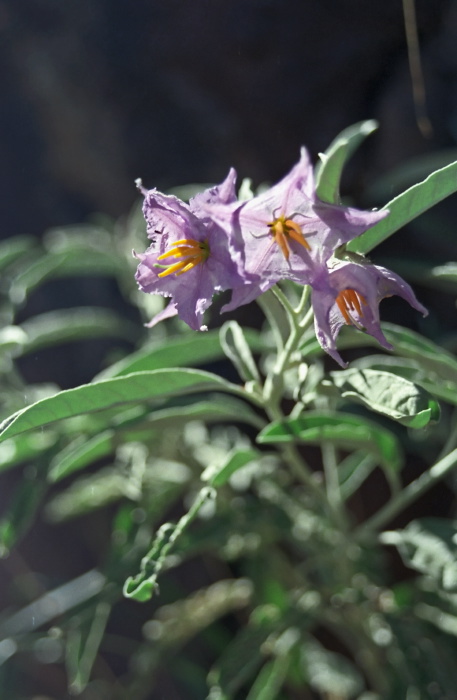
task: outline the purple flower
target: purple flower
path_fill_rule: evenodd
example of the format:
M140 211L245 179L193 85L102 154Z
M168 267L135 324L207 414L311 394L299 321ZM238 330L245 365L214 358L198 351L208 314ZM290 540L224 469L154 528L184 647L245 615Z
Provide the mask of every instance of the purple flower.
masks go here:
M203 213L210 216L228 232L239 231L244 241L245 251L245 270L254 279L250 287L241 289L236 292L227 308L234 308L242 303L247 303L281 279L287 278L303 284L308 284L330 257L337 247L361 234L387 215L387 211L365 212L352 208L328 204L319 200L315 193L313 170L306 150L302 147L300 160L280 182L260 195L244 202L236 202L227 197L225 201L216 198L194 201L194 209L200 217Z
M393 349L381 331L379 315L379 304L382 299L395 295L402 297L413 307L425 316L428 312L417 300L411 288L400 276L385 268L368 263L361 258L361 262L340 261L332 260L327 268L323 268L312 282L312 302L315 318L315 332L321 347L343 367L347 367L336 349L336 338L343 325L351 325L371 335L386 349Z
M197 217L191 207L174 196L162 194L156 190L146 191L138 181L138 185L144 196L143 211L147 224L147 233L152 242L144 254L134 254L140 261L136 274L136 279L142 292L171 297L171 303L147 325L152 326L159 321L177 314L194 330L205 330L202 321L205 310L210 306L214 293L244 284L247 276L244 271L243 242L237 234L224 231L208 216ZM234 190L235 174L231 172L223 183L197 196L196 201L209 202L216 200L229 201L235 196Z

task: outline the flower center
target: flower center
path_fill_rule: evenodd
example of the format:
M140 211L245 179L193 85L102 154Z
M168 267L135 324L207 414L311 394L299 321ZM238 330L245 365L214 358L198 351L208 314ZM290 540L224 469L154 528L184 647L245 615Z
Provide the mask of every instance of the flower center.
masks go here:
M198 241L191 239L183 239L175 242L171 248L157 258L157 260L164 260L171 257L178 259L178 262L168 263L163 265L158 266L166 268L157 275L162 278L173 273L180 275L192 269L201 263L205 262L209 256L210 252L209 246L207 241Z
M347 325L353 325L360 329L360 325L350 313L355 311L361 319L363 316L363 312L362 305L368 305L365 297L358 292L352 289L345 289L339 293L336 299L336 303Z
M290 255L290 249L288 239L293 239L308 250L312 250L310 246L303 234L300 225L282 214L271 222L267 224L274 239L274 240L279 246L286 260L288 260Z

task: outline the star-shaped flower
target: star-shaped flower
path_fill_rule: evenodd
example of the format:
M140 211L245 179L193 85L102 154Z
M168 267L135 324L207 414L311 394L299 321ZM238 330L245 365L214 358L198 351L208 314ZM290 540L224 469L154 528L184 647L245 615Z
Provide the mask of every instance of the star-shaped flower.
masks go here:
M199 200L194 203L194 211L199 215L208 214L228 232L239 232L244 240L245 258L245 269L252 279L251 287L238 290L227 308L233 308L237 305L250 301L278 281L285 278L307 285L338 247L358 236L386 216L388 211L362 211L349 207L333 205L321 201L316 197L313 170L306 150L302 147L300 160L281 181L261 194L243 202L218 200L215 196L211 201Z
M386 349L393 349L380 328L379 304L382 299L395 295L402 297L414 308L425 316L428 312L417 300L411 288L400 276L385 268L371 264L360 256L359 262L331 260L328 267L322 269L318 275L312 282L312 302L315 319L315 332L321 347L343 367L347 366L336 349L336 340L341 328L345 325L351 325L371 335Z
M163 194L156 190L145 190L139 181L138 185L144 196L143 211L147 224L147 231L152 243L144 254L134 254L140 261L135 277L142 291L171 298L170 304L150 322L149 326L153 326L159 321L177 314L193 329L206 329L202 324L204 311L210 306L214 294L225 289L232 289L245 283L247 276L244 270L243 241L238 234L225 231L208 216L197 217L191 207L174 196ZM234 195L234 175L230 172L224 183L199 195L201 201L210 202L215 198L219 201L229 201Z

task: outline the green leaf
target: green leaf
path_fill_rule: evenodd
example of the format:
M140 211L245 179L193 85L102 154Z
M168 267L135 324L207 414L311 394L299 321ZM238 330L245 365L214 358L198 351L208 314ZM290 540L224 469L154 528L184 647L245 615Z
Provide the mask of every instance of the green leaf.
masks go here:
M201 477L203 481L208 482L210 486L217 487L224 485L234 473L251 462L259 459L260 453L256 450L238 450L227 456L226 460L220 465L209 465L203 472Z
M297 418L274 422L261 431L257 439L259 443L266 444L296 441L320 445L324 442L329 442L340 448L347 449L365 450L377 457L380 463L388 473L393 474L399 470L402 462L401 449L396 437L391 432L360 416L356 416L346 413L336 413L321 411L310 411Z
M56 435L50 432L44 433L40 431L36 433L14 438L6 441L0 446L0 472L5 471L22 463L36 458L55 444L57 438Z
M4 271L11 264L21 257L26 255L33 251L36 252L37 242L36 237L24 235L25 236L15 236L1 242L0 245L0 271Z
M194 366L225 358L224 352L221 347L218 331L209 331L204 333L195 333L175 338L167 338L159 343L146 347L109 367L97 376L97 380L115 376L120 376L134 372L167 368L171 367ZM264 349L265 345L262 341L259 333L250 329L245 329L245 337L248 344L254 350Z
M27 336L23 329L18 326L5 326L0 331L0 348L1 352L11 353L16 356L23 348L27 342Z
M409 427L422 428L431 421L439 419L439 407L437 403L425 390L408 380L393 373L379 370L351 368L347 370L330 373L333 384L337 387L343 399L351 399L395 420Z
M63 391L55 395L44 399L12 415L0 424L0 441L26 431L53 423L62 419L138 402L149 402L156 398L195 392L211 391L222 391L245 397L242 389L208 372L188 369L174 369L172 370L158 370L147 372L139 372Z
M439 399L455 405L457 405L457 383L451 380L447 380L439 376L433 371L421 366L418 360L410 358L400 358L395 356L379 355L369 355L356 361L352 364L361 369L368 369L392 372L398 376L401 376L419 385L428 392Z
M188 641L219 618L246 606L249 602L253 592L251 582L247 579L237 579L219 580L215 583L205 588L197 590L187 597L158 609L152 622L146 622L143 629L145 637L159 647L175 649Z
M148 411L136 412L132 417L129 411L110 418L112 428L100 431L97 426L97 432L92 438L78 438L53 458L48 475L49 481L56 482L78 470L83 469L95 461L111 454L119 444L134 441L141 441L146 444L155 438L154 429L163 430L169 428L175 431L183 424L191 420L203 420L207 422L214 422L230 420L255 426L260 429L265 422L244 402L234 397L211 394L208 399L203 401L198 397L191 396L172 399L169 406L153 408ZM0 449L0 470L1 468L1 447Z
M367 454L363 449L352 453L339 464L338 471L341 488L341 492L344 499L348 499L361 485L368 477L372 472L376 465L376 460L372 454Z
M247 700L277 700L279 692L287 676L289 668L289 662L288 658L279 657L266 663L255 680L247 697Z
M116 434L114 430L107 430L89 439L85 438L80 438L73 442L66 448L54 457L50 464L48 478L50 482L56 482L102 458L109 455L113 449L113 439ZM20 439L24 439L21 435Z
M342 131L323 154L319 154L321 161L316 168L316 194L320 200L334 204L340 204L340 195L339 190L342 171L345 163L366 137L375 131L378 127L378 123L373 120L366 120L358 123Z
M78 235L81 227L77 227L71 237L70 232L73 227L68 227L68 234L63 229L45 237L49 250L22 269L15 277L10 290L11 299L16 303L20 303L29 293L48 279L78 275L98 275L109 275L116 276L125 274L125 264L119 254L114 248L112 242L105 232L102 238L100 229L88 227L84 231L84 236Z
M446 380L451 380L457 383L457 361L455 357L436 344L415 332L398 325L389 323L383 323L382 328L388 340L394 347L394 352L399 355L417 360L420 367L431 370L441 377Z
M410 188L387 203L383 209L389 209L389 215L363 234L349 243L347 250L362 254L366 254L412 220L445 198L457 191L457 161L434 172L423 181Z
M60 492L46 504L46 516L48 521L56 523L99 509L128 497L128 477L117 470L110 467L99 470L95 473L76 480L65 490Z
M456 284L457 282L457 262L448 262L443 265L434 267L432 269L430 272L432 278L442 280Z
M227 647L215 666L211 670L208 676L208 683L214 686L226 697L232 697L249 679L261 665L265 658L261 651L261 647L272 632L276 631L277 625L276 621L266 621L261 624L253 624L252 618L247 626L243 627L231 643Z
M75 341L88 338L109 337L119 337L131 340L139 335L137 327L109 309L90 307L82 307L51 311L33 317L22 324L21 329L25 332L27 339L24 345L23 353L31 352L57 344Z
M260 382L260 376L249 346L244 334L244 331L236 321L228 321L220 328L220 342L224 351L227 356L235 366L241 378L246 382L252 381L256 383Z
M43 478L35 475L34 471L30 470L25 472L25 477L19 485L10 500L9 508L0 521L0 557L7 555L11 549L22 535L27 531L43 499L46 489L46 484Z
M333 696L343 698L352 698L363 690L365 684L361 675L354 665L347 659L341 655L327 650L315 639L310 638L303 646L302 659L310 685L315 690L323 696Z
M68 674L69 690L71 695L79 695L85 688L89 681L92 668L97 656L111 612L111 606L108 602L100 601L93 608L82 624L80 618L74 619L74 625L68 630L66 648L66 666Z
M424 518L411 522L404 530L388 531L380 535L382 543L396 546L400 553L406 565L434 579L440 587L449 592L457 592L457 522L439 518Z

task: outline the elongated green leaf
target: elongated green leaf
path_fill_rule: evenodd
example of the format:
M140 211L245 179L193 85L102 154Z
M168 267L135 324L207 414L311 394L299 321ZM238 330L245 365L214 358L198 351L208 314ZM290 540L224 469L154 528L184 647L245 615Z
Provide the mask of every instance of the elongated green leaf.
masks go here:
M444 264L444 265L433 267L430 273L433 279L443 280L457 285L457 262L449 262Z
M257 439L261 444L280 443L294 441L320 445L324 442L329 442L339 447L347 449L363 449L376 456L382 465L391 473L397 472L401 465L402 459L400 446L395 436L389 431L362 417L344 413L335 413L319 411L309 411L298 418L288 419L281 422L274 422L261 431Z
M110 454L113 449L113 439L116 434L114 430L107 430L89 439L79 439L70 445L64 450L53 458L51 462L48 477L51 482L56 482L69 475Z
M0 331L0 348L1 352L10 353L14 355L17 355L27 343L27 335L21 327L17 326L5 326Z
M260 454L257 450L238 450L227 457L223 464L217 465L209 465L204 471L201 476L202 480L208 482L211 486L216 487L221 486L226 483L233 474L241 468L245 466L249 463L259 458Z
M261 651L261 647L271 633L276 632L277 622L268 621L263 624L257 625L251 623L243 628L225 650L215 666L211 670L208 676L208 682L219 690L222 697L231 698L254 674L264 661L264 657Z
M287 675L289 668L288 658L278 657L272 661L267 662L260 672L255 680L247 697L247 700L275 700L277 697Z
M107 250L99 250L94 247L75 246L74 249L55 252L49 252L36 260L16 276L10 290L11 299L16 303L21 302L30 292L48 279L62 277L78 275L111 275L115 276L123 272L121 256Z
M79 619L77 624L70 628L67 636L66 657L66 664L68 675L70 694L79 695L88 684L92 668L98 653L99 649L111 611L111 606L108 602L100 601L93 608L90 615L86 615L83 625Z
M343 698L352 698L364 689L364 682L360 673L350 661L341 655L326 649L315 639L309 638L303 646L302 657L311 687L323 695L335 696Z
M249 346L244 334L244 331L236 321L228 321L220 328L220 339L221 345L225 353L235 366L241 378L245 381L260 382L260 376Z
M410 427L422 428L431 421L439 419L439 407L436 401L424 390L419 386L402 377L386 371L367 369L352 368L347 370L330 373L333 383L341 393L342 398L351 399L368 407L373 410L400 422Z
M253 593L252 583L247 579L230 579L226 580L219 580L206 588L200 589L193 593L188 597L177 601L157 610L154 620L145 624L144 629L144 636L163 648L168 647L174 649L183 644L214 622L218 618L247 605ZM157 631L157 620L160 625L160 632Z
M35 459L44 452L48 450L56 441L56 435L49 431L45 433L39 432L26 435L5 441L0 447L0 472L4 471L24 462Z
M209 331L204 333L197 333L167 339L151 346L146 347L109 367L97 376L97 380L115 376L120 376L134 372L159 369L170 367L194 366L225 358L224 352L221 347L218 331ZM254 350L266 349L259 333L250 329L245 329L245 337L249 346Z
M173 370L159 370L148 372L139 372L67 390L39 401L11 416L0 424L0 441L26 431L53 423L62 419L124 405L131 403L148 402L155 398L187 393L209 391L221 391L244 396L242 389L208 372L188 369L175 369Z
M12 263L23 256L27 255L37 247L37 240L32 236L15 236L1 242L0 245L0 271L4 271Z
M425 518L411 522L404 530L388 531L381 534L382 543L393 545L397 547L405 563L412 568L433 578L445 591L457 592L457 522L439 518Z
M244 402L234 397L213 395L205 402L194 396L180 398L178 404L163 408L151 409L146 412L136 412L135 416L130 416L130 411L124 418L120 415L111 420L112 429L99 431L91 438L77 439L53 458L48 475L50 481L55 482L79 470L83 469L95 461L111 454L117 445L132 441L140 441L146 444L156 438L154 430L170 428L176 431L178 427L190 420L203 420L207 422L214 422L230 420L249 424L259 428L263 427L264 421ZM0 470L1 468L1 447L0 449Z
M33 520L45 494L46 488L46 483L42 477L27 476L19 485L13 495L10 499L10 503L7 511L3 516L0 522L0 557L5 556L18 540L27 530Z
M394 347L394 352L399 355L416 359L420 367L434 371L439 376L446 380L457 382L457 359L438 345L427 339L421 335L403 327L390 323L383 323L382 328L388 340Z
M342 496L345 500L352 495L368 477L376 466L376 460L372 454L367 454L365 451L361 450L352 453L340 463L338 470Z
M383 322L381 326L386 338L393 346L393 354L416 360L419 368L434 372L444 380L457 383L457 360L453 355L420 334L396 324ZM338 341L338 350L347 348L380 346L372 336L352 328L346 327L342 329ZM299 348L305 357L312 357L325 354L315 337L310 335Z
M366 254L398 230L425 211L450 195L457 191L457 161L434 172L423 181L410 188L387 203L383 209L389 209L389 215L359 237L348 244L347 249L357 253Z
M107 336L133 339L140 334L135 325L127 321L114 312L108 309L92 307L81 307L48 312L33 317L22 324L21 328L27 336L23 351L24 353L33 352L39 349L53 345L77 340Z
M342 131L323 154L319 154L321 159L316 168L316 193L320 200L335 204L340 204L340 195L339 190L342 171L345 163L365 138L378 128L377 122L373 120L366 120L358 123Z
M127 480L126 475L113 468L106 468L98 470L95 474L82 477L72 482L68 488L54 496L46 505L45 511L47 520L51 522L61 522L104 507L129 497Z

